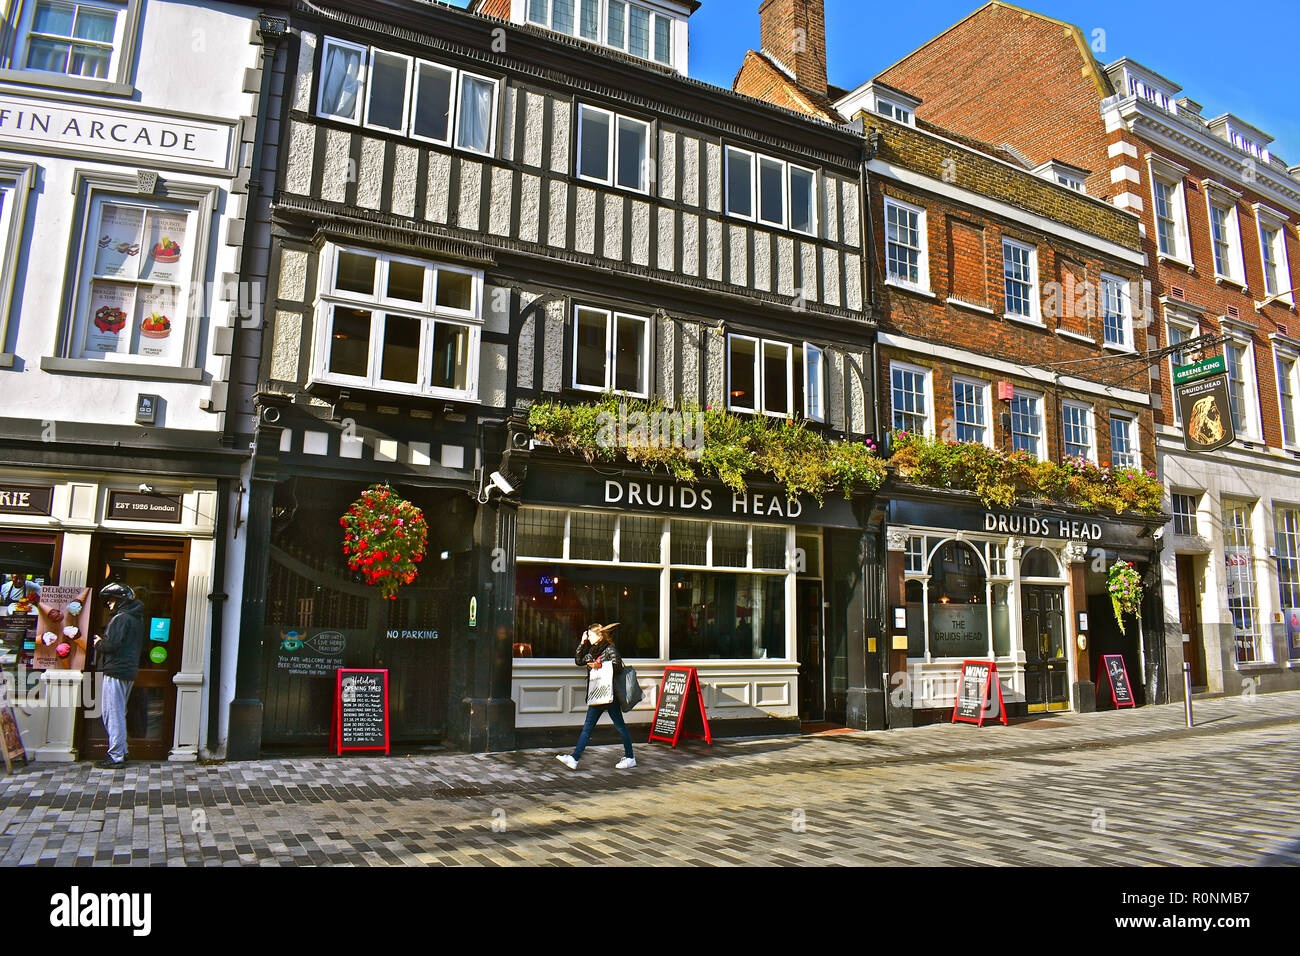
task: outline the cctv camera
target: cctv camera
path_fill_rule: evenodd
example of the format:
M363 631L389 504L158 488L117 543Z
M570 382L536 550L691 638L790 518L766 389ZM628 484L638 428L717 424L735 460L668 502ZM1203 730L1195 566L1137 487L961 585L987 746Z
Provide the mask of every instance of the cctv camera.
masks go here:
M491 483L495 487L504 495L508 496L515 493L516 488L501 472L497 471L492 473L490 477Z
M139 491L144 494L154 494L154 487L147 483L141 483L139 486Z

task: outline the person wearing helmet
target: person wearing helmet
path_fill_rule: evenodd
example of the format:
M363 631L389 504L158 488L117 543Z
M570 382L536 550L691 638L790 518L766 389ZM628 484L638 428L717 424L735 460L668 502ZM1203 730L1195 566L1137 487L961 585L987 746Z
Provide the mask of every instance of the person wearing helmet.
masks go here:
M96 764L98 768L113 769L122 767L127 761L126 705L133 684L137 676L144 639L143 606L129 586L114 581L101 589L100 596L112 614L103 637L96 637L97 665L103 677L102 718L109 741L107 757Z

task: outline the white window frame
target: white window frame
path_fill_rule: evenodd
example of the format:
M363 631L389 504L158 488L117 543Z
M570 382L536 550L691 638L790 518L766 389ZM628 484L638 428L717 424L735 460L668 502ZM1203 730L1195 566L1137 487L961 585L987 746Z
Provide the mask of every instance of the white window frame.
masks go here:
M1275 344L1273 351L1278 381L1279 425L1283 447L1292 450L1300 450L1300 353L1278 348ZM1282 389L1284 377L1290 392L1291 428L1289 438L1287 433L1286 404L1287 398ZM1284 368L1288 363L1290 367L1289 374L1284 373Z
M1260 580L1256 573L1255 549L1257 545L1254 523L1258 502L1224 497L1221 501L1222 517L1222 544L1225 556L1225 583L1230 587L1238 582L1247 585L1249 593L1242 605L1242 611L1249 614L1253 625L1251 629L1237 629L1235 616L1232 621L1236 643L1234 658L1237 663L1268 663L1271 656L1271 642L1260 639L1265 630L1261 626ZM1236 552L1243 552L1245 573L1232 574L1231 565L1226 565L1227 551L1230 547ZM1249 657L1244 660L1238 652L1243 639L1249 649ZM1230 536L1235 539L1239 534L1246 539L1244 544L1229 544ZM1228 594L1227 607L1231 616L1233 611L1232 602L1236 596ZM1244 511L1244 521L1239 528L1236 522L1236 516Z
M315 330L311 369L311 382L467 402L477 402L484 291L484 272L438 261L398 255L364 247L330 244L322 250L320 258L320 281L315 307ZM367 375L361 377L328 371L333 312L335 307L362 308L371 312ZM389 316L421 321L421 331L418 381L413 384L382 379L382 350L384 326ZM468 328L465 390L430 386L436 325L440 323ZM374 292L367 294L334 289L340 253L350 253L376 259ZM397 262L425 267L424 301L418 303L389 298L384 291L391 264ZM467 275L472 279L471 307L465 310L436 305L437 272Z
M1174 488L1171 492L1171 514L1174 533L1185 536L1199 536L1200 530L1200 521L1199 510L1203 492L1185 492ZM1192 506L1192 511L1178 511L1179 498L1191 500ZM1180 518L1189 519L1190 531L1179 531L1178 526Z
M587 104L578 104L577 137L575 155L575 174L578 179L648 196L652 187L648 173L651 155L654 151L653 136L655 127L648 121ZM583 113L601 114L609 118L609 141L606 145L608 177L602 178L584 173L581 168L583 144ZM638 167L640 171L640 184L636 187L624 185L618 181L618 163L621 146L618 127L624 122L633 123L645 129L645 145Z
M1111 411L1109 417L1109 431L1111 446L1110 463L1113 469L1126 468L1141 470L1142 465L1142 458L1137 425L1138 421L1135 414L1123 412ZM1130 448L1129 454L1133 460L1128 464L1121 464L1116 461L1116 452L1114 447L1115 427L1116 423L1124 423L1125 438Z
M925 403L924 420L924 436L932 439L935 433L934 424L935 407L933 391L932 370L900 361L891 361L889 365L890 377L889 385L890 393L890 431L896 431L895 416L897 410L894 403L894 370L920 376L923 398ZM917 412L902 410L902 414L916 416Z
M650 339L651 321L649 317L593 306L575 305L572 324L573 335L571 383L575 390L604 394L606 393L648 399L652 390L650 354ZM580 312L604 315L606 322L605 342L604 381L603 387L578 384L578 317ZM641 323L642 328L640 356L641 377L646 387L641 392L615 389L616 360L618 349L618 331L619 319L628 319Z
M819 203L817 170L788 162L779 158L742 147L725 145L723 160L723 205L727 216L753 223L760 227L816 237L819 229ZM793 227L791 178L794 170L812 174L812 201L811 232ZM761 205L760 170L764 163L780 168L782 187L782 218L779 222L762 218ZM732 176L730 158L733 153L750 157L750 167L748 187L752 216L731 209Z
M1206 199L1209 238L1211 242L1212 264L1216 281L1221 283L1228 282L1246 289L1242 238L1239 214L1236 199L1239 195L1207 180L1202 184ZM1227 273L1220 270L1220 259L1214 236L1216 227L1215 211L1223 212L1223 241L1227 247Z
M1041 311L1039 266L1036 246L1004 236L1002 241L1003 263L1003 314L1006 319L1043 327ZM1008 247L1028 254L1028 265L1030 276L1028 297L1030 313L1026 315L1010 311L1006 285L1008 281L1022 282L1023 280L1011 278L1008 273L1006 258Z
M1095 409L1092 405L1076 401L1062 400L1061 405L1061 439L1062 443L1061 452L1063 459L1071 459L1077 457L1069 453L1067 446L1079 444L1068 440L1066 409L1080 410L1087 413L1088 449L1086 460L1095 465L1098 463L1097 452L1096 418Z
M1193 340L1200 336L1199 324L1173 317L1166 311L1165 317L1166 327L1166 345L1172 345L1170 330L1176 329L1185 336L1183 342ZM1172 353L1168 359L1173 409L1173 419L1175 427L1182 429L1181 409L1177 399L1177 387L1174 383L1174 372L1179 366Z
M1151 153L1147 153L1147 162L1151 185L1152 218L1157 256L1160 260L1171 261L1191 269L1194 263L1188 232L1188 216L1185 185L1188 168ZM1177 248L1168 252L1159 250L1159 231L1158 204L1155 188L1156 180L1170 188L1170 209L1173 225L1173 238Z
M323 37L321 44L320 64L316 71L317 81L316 116L360 127L362 119L368 107L370 47L331 37ZM358 85L356 115L350 116L328 112L325 107L324 100L326 74L325 69L329 51L335 47L361 54L357 80Z
M1014 404L1017 398L1025 397L1031 399L1036 403L1037 409L1038 430L1035 435L1037 443L1037 460L1046 461L1048 457L1046 430L1045 398L1043 394L1028 389L1014 388L1010 414L1011 418L1010 434L1012 450L1016 452L1015 443L1016 434L1028 435L1028 432L1015 432L1015 415Z
M825 349L807 342L801 343L803 349L797 356L794 350L798 345L788 341L740 333L728 333L726 348L727 374L726 408L730 411L779 418L794 418L801 408L803 416L807 420L822 423L826 420L826 392ZM755 392L753 409L733 403L732 375L734 369L732 341L746 341L754 344L754 364L753 377ZM786 350L786 374L787 412L767 410L764 400L766 390L764 357L769 347ZM812 354L816 356L818 378L815 388L821 407L814 412L810 395L808 371ZM795 362L800 362L803 382L802 397L795 394Z
M413 115L412 113L415 59L409 56L371 46L369 50L365 68L367 73L361 126L394 135L410 135ZM380 55L404 62L406 67L404 88L401 101L402 115L401 124L396 129L371 122L372 94L374 90L371 73L375 61Z
M913 111L888 98L877 95L875 112L904 125L915 126L915 119Z
M1253 206L1256 216L1257 234L1259 239L1261 267L1264 279L1263 299L1273 298L1294 308L1295 298L1289 259L1287 252L1287 221L1282 215L1256 202ZM1266 229L1274 231L1274 245L1271 251L1274 263L1276 288L1271 291L1268 287L1269 279L1265 247L1266 241L1264 233Z
M497 78L461 69L456 78L456 110L452 122L452 127L456 132L453 138L454 148L474 154L491 157L495 156L498 126L498 115L501 90L501 83ZM464 100L464 87L466 78L476 79L492 85L491 121L489 125L489 141L486 149L482 150L461 143L459 133L461 116Z
M884 204L886 284L924 293L931 292L928 256L928 235L927 212L925 208L911 204L886 196ZM889 251L891 244L906 249L911 248L904 244L892 242L889 237L889 217L891 207L917 216L917 226L919 247L917 267L918 271L918 281L914 283L909 280L894 274L890 265Z
M1101 289L1102 297L1100 303L1102 318L1103 346L1113 350L1130 352L1136 350L1131 305L1132 298L1129 280L1119 276L1102 272L1101 277ZM1110 342L1106 335L1106 319L1109 314L1107 307L1106 294L1108 285L1117 287L1119 300L1119 314L1121 321L1121 342Z
M5 37L5 46L0 51L0 80L116 95L132 95L135 91L131 81L137 57L137 41L144 0L66 0L68 2L113 12L116 18L112 50L105 78L88 77L77 74L26 68L28 45L36 4L33 0L23 3L11 2L6 12L16 17L12 31L6 33L0 28L0 37Z
M35 164L0 161L0 369L12 368L15 363L15 354L3 352L4 346L8 340L9 322L18 272L18 264L25 246L27 205L37 179L37 168Z
M583 0L573 0L573 31L567 32L554 27L554 0L540 0L545 12L540 20L532 14L532 0L520 0L523 8L519 15L522 22L541 27L578 40L612 48L644 60L676 69L678 33L684 21L649 5L628 0L614 0L624 7L621 36L615 37L610 32L610 15L611 0L598 0L597 22L597 36L585 37L581 32L581 13ZM649 14L648 56L644 57L629 51L630 16L627 7L640 7ZM656 57L657 24L661 21L669 23L667 61Z
M959 430L962 426L983 428L984 437L979 441L970 443L981 444L990 448L994 448L993 420L990 383L976 378L954 375L952 379L953 412L954 429L958 442L962 441ZM958 416L957 390L959 386L973 387L976 391L979 407L982 411L984 418L983 426L961 422Z
M1227 350L1229 345L1240 347L1244 351L1241 366L1243 381L1244 399L1247 407L1242 412L1245 428L1238 431L1237 439L1253 442L1261 442L1261 434L1258 379L1255 361L1253 340L1248 337L1230 335L1224 346L1225 365L1227 365ZM1231 383L1229 379L1229 391L1231 394Z

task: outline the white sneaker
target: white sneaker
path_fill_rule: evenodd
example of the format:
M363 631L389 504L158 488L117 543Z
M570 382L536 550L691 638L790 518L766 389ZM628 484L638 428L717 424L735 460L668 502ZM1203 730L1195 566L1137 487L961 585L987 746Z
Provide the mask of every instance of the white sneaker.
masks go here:
M563 764L570 770L577 770L577 761L570 755L566 754L557 755L556 759Z
M637 766L635 758L625 757L616 764L616 769L624 770L633 768Z

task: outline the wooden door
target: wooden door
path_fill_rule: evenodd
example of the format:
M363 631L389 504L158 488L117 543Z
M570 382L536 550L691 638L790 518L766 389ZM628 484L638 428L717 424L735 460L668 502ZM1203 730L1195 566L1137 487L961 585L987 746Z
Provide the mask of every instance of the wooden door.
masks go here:
M1180 624L1181 633L1189 636L1191 640L1184 640L1182 644L1186 661L1191 664L1191 678L1194 687L1205 687L1207 683L1203 647L1203 639L1199 619L1199 600L1200 592L1195 566L1196 557L1192 555L1176 555L1176 561Z

